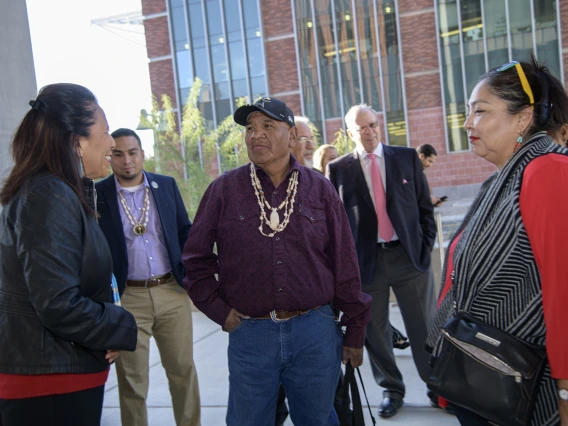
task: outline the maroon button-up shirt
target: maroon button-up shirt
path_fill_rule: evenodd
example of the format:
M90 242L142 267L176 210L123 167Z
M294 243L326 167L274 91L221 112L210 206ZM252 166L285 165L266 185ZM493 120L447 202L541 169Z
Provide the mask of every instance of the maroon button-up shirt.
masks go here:
M320 174L302 166L291 156L289 174L276 189L269 176L256 166L256 172L270 206L279 206L284 199L292 171L299 170L297 193L292 214L285 230L270 238L259 233L260 209L250 178L250 164L224 173L209 186L200 204L184 250L182 259L186 269L184 285L196 306L215 322L223 326L231 308L251 317L263 316L273 310L306 310L329 303L344 313L340 321L347 327L344 342L345 346L359 348L364 345L365 328L370 318L370 296L362 293L356 252L346 213L337 193L329 181ZM273 231L264 224L264 231L267 235ZM264 207L268 217L271 211ZM284 220L281 209L280 220ZM213 247L216 242L216 255Z

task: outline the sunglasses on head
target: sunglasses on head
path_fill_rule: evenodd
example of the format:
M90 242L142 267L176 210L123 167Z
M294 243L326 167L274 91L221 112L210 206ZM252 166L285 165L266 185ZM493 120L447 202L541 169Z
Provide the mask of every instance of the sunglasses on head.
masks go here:
M523 89L529 98L530 102L530 106L534 109L534 96L525 74L519 61L513 61L503 65L496 70L496 72L502 72L507 70L513 67L515 67L516 70L523 88Z

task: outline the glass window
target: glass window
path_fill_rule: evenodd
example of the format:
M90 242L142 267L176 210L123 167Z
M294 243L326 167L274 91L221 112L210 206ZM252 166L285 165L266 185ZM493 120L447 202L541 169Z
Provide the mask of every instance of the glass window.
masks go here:
M345 113L351 106L361 103L361 97L358 67L358 58L354 30L354 17L351 8L351 0L335 0L335 14L337 33L337 40L339 48L339 52L338 56L340 63L343 105Z
M464 85L462 70L462 60L460 50L458 15L457 5L456 0L439 0L439 18L440 38L446 109L450 151L462 151L468 149L468 145L467 136L463 128L463 123L465 120L465 108Z
M255 100L266 95L266 87L265 80L264 76L260 77L252 77L251 80L252 92L253 100Z
M382 110L380 72L378 58L378 45L376 23L373 6L373 0L356 0L357 16L357 22L359 42L359 55L361 63L361 69L363 81L361 83L361 89L363 93L365 103L373 107L377 111Z
M248 39L247 44L249 68L249 72L251 77L256 76L264 76L264 64L262 54L261 38L255 38L253 39Z
M227 67L226 54L224 44L218 44L214 45L211 45L211 57L213 68L213 76L215 82L221 82L228 81L228 74Z
M208 30L210 36L216 36L222 35L222 30L221 13L220 9L219 0L211 0L206 2L207 18Z
M191 87L193 83L194 79L193 72L189 50L185 50L176 52L176 56L178 80L180 88L184 88Z
M172 7L171 10L172 22L173 38L176 45L180 42L187 43L187 37L185 19L184 8L182 4L181 6L177 7Z
M530 4L531 0L515 0L514 3L509 1L509 14L511 33L512 55L512 60L528 60L533 49L532 26L530 8Z
M246 63L244 55L244 50L242 41L233 42L228 44L229 50L229 54L231 66L231 72L233 81L247 78L246 77Z
M203 21L203 17L201 3L196 4L189 5L190 28L190 32L192 39L201 38L205 36Z
M247 81L246 78L242 78L244 79L239 79L233 80L233 94L235 98L235 100L241 97L248 97L249 94Z
M207 52L205 48L199 48L193 50L196 77L200 78L205 85L210 83L209 69L209 65L208 61Z
M311 6L309 1L295 1L296 9L296 25L299 48L299 64L301 71L301 82L303 95L304 111L306 115L318 128L322 134L320 94L318 82L316 54L315 31L314 20L312 14Z
M481 11L481 0L461 0L461 9L462 31L464 55L464 60L466 76L466 96L470 95L478 80L485 72L485 63L482 16Z
M250 28L259 28L259 5L257 4L257 0L242 0L243 12L244 16L245 28L249 29ZM237 0L231 0L236 1Z
M225 15L225 21L226 29L227 33L236 32L240 34L241 28L240 24L238 0L223 0Z
M490 69L500 66L508 62L508 45L507 32L506 9L505 0L484 0L484 19L486 27L485 35L487 39L487 45L488 65Z
M382 59L383 75L385 91L385 103L384 108L386 112L387 124L387 129L389 133L389 144L394 145L407 146L406 127L406 123L404 117L404 99L402 89L402 78L400 66L399 49L394 1L383 1L377 2L379 27L381 44L380 53Z
M224 100L220 100L216 101L217 117L217 124L219 124L227 117L231 115L231 103L230 99L222 99Z
M534 0L535 27L537 46L537 57L540 62L545 62L552 74L561 80L560 66L558 30L557 25L556 2L553 0Z
M316 21L318 42L318 52L320 63L320 72L323 97L324 111L326 119L332 118L341 117L339 89L338 72L337 68L338 54L335 43L335 36L333 28L331 2L328 0L314 0L315 4Z

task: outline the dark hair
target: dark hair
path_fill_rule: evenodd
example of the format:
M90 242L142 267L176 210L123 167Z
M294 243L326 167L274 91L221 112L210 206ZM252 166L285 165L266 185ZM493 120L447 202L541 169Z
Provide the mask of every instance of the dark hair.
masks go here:
M533 93L534 101L534 112L532 124L524 136L529 137L541 131L558 132L563 124L568 123L568 97L561 82L553 76L545 65L539 64L532 54L530 62L519 62L522 68ZM509 114L515 114L531 105L529 97L524 90L515 66L500 72L498 67L491 70L481 77L480 81L484 81L492 93L507 103Z
M433 146L428 144L423 144L417 147L417 151L419 154L423 154L425 158L427 158L431 156L437 156L437 153Z
M6 180L0 193L0 202L5 206L30 178L40 173L47 172L61 179L73 189L80 201L87 214L94 216L95 212L88 202L80 173L80 160L78 153L80 145L79 136L90 137L90 128L95 122L95 116L98 105L96 97L87 88L74 84L61 83L48 85L41 89L36 100L30 102L31 108L24 117L15 133L11 146L14 166Z
M115 139L119 138L120 137L126 137L131 136L135 138L138 142L140 149L142 149L142 145L141 140L137 133L130 129L126 128L120 128L111 133L111 136Z

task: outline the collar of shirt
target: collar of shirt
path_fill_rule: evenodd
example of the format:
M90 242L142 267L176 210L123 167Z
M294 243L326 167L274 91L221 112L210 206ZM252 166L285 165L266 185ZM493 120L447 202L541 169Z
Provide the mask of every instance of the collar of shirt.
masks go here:
M299 174L301 175L300 165L293 155L291 153L290 155L289 170L286 175L287 179L294 170L298 170ZM268 175L261 167L255 164L254 163L254 167L257 174L258 174L259 169L260 170L267 175Z
M373 152L377 157L382 158L384 150L383 151L383 146L382 142L379 142L377 146ZM367 158L369 153L368 153L364 150L359 147L358 146L357 151L361 160L363 160Z
M116 186L116 190L117 194L122 191L123 192L128 192L126 189L121 186L117 178L116 179L116 175L113 175L115 182ZM145 173L143 170L143 183L144 187L149 187L149 184Z

